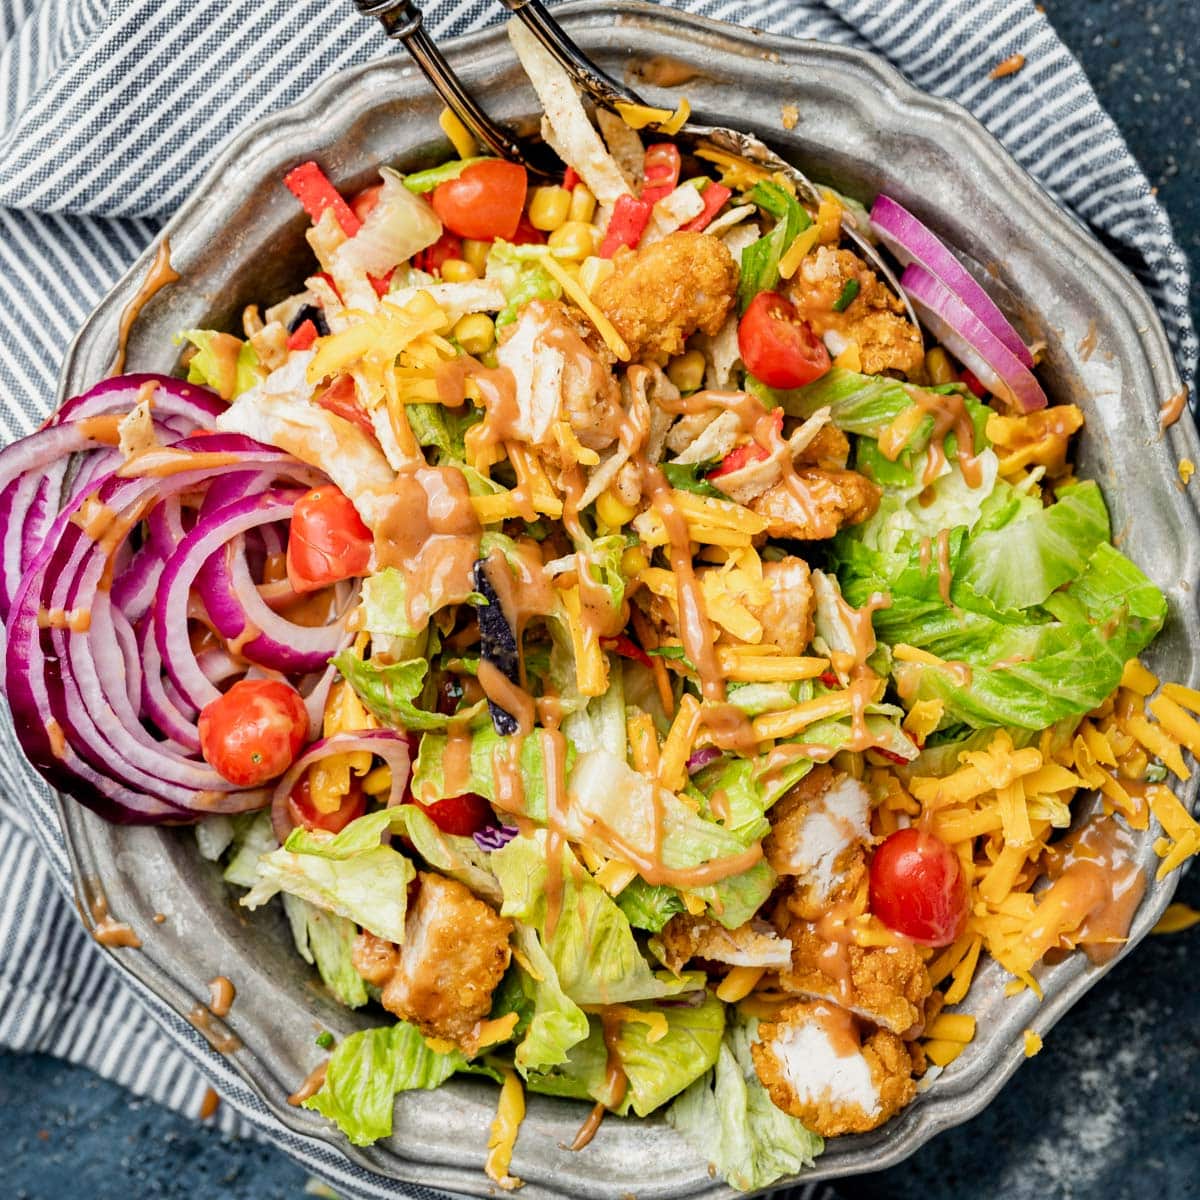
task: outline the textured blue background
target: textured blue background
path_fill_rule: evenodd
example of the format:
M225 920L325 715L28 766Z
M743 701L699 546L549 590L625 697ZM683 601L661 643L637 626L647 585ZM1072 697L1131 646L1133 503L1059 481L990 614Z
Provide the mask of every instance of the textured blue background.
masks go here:
M1025 1065L998 1100L978 1118L941 1137L899 1168L838 1185L844 1200L950 1200L972 1195L997 1200L1119 1200L1200 1195L1200 1042L1200 990L1193 988L1189 957L1200 942L1199 927L1183 934L1151 938L1053 1030L1040 1056ZM236 1141L149 1104L86 1072L40 1056L0 1055L0 1143L7 1148L5 1195L11 1200L112 1200L220 1197L224 1200L279 1200L303 1196L305 1173L264 1145ZM1200 5L1194 0L1045 0L1049 17L1077 55L1167 206L1193 267L1193 309L1200 326ZM1178 898L1200 908L1200 874L1184 879Z

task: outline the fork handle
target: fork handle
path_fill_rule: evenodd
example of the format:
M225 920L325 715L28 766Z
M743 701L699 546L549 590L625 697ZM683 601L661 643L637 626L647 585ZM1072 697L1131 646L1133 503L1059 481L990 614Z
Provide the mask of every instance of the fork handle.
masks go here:
M447 106L463 123L476 139L498 157L524 164L536 174L548 176L561 174L561 167L548 151L539 154L540 144L524 144L508 130L491 119L468 92L423 25L423 13L412 0L353 0L361 14L379 19L388 38L401 42Z
M613 108L617 103L636 104L645 103L631 89L613 79L590 60L551 14L541 0L499 0L503 5L520 20L584 91L596 102L608 108Z

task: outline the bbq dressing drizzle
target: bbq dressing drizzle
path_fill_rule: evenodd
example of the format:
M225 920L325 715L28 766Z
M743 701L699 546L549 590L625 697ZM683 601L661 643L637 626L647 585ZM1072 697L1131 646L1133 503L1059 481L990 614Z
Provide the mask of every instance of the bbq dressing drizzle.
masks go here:
M109 948L123 947L132 948L139 948L143 945L141 940L129 924L118 921L109 913L107 898L102 891L96 890L90 905L90 911L94 924L91 935L95 941Z
M619 1056L619 1043L621 1020L620 1014L605 1008L600 1015L606 1052L606 1065L604 1090L609 1100L597 1102L580 1128L569 1148L574 1151L580 1151L591 1142L599 1128L606 1111L616 1110L623 1102L627 1089L628 1080Z
M137 291L124 308L119 319L117 349L109 371L109 377L121 374L124 370L127 352L127 342L133 326L145 305L163 287L179 280L180 276L173 268L170 261L170 243L168 238L163 238L147 273Z

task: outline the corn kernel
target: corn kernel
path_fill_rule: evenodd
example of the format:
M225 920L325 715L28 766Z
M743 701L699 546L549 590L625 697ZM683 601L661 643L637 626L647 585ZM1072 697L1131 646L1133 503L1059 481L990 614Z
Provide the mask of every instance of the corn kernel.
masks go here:
M953 368L944 349L938 345L926 352L925 359L925 366L931 382L935 386L948 384L955 381L955 376Z
M631 578L646 569L649 565L649 561L644 551L639 547L631 547L624 552L621 559L621 571L627 578Z
M391 789L391 767L385 764L370 771L363 781L363 790L367 795L374 796L382 795Z
M596 198L590 190L582 184L577 184L571 192L571 199L569 213L569 220L589 223L593 220L597 205Z
M600 521L610 529L617 529L630 521L636 514L636 508L621 501L610 489L601 494L596 501L596 514Z
M547 232L555 231L568 220L572 202L572 194L560 186L544 186L534 190L528 209L529 219L535 228Z
M447 282L468 282L478 278L478 273L472 265L463 259L450 258L443 261L441 265L441 275L443 280Z
M686 393L698 390L702 386L706 367L704 355L699 350L692 350L670 361L666 372L672 383L682 392Z
M599 243L598 232L594 227L583 222L567 221L552 232L547 240L552 249L563 251L568 258L581 261L596 252Z
M615 268L612 260L589 255L582 263L579 270L579 283L590 296L603 281L613 274Z
M493 321L484 313L464 315L454 326L453 335L466 353L475 356L484 353L493 346L495 339L495 330Z
M485 274L487 258L491 247L491 243L472 239L464 239L462 244L463 248L463 258L475 271L480 278Z

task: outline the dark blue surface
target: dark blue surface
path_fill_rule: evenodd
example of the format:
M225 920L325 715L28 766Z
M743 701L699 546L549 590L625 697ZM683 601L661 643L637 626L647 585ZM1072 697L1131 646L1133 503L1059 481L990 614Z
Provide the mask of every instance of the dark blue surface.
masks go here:
M1001 1096L980 1117L940 1137L899 1168L837 1185L844 1200L957 1200L971 1196L994 1200L1137 1200L1200 1195L1200 1043L1200 990L1193 988L1191 956L1200 948L1199 927L1183 934L1151 938L1054 1029L1040 1055L1023 1067ZM38 1056L0 1055L0 1136L6 1151L4 1196L11 1200L119 1200L185 1197L189 1200L280 1200L302 1196L306 1174L281 1155L256 1143L231 1141L216 1131L148 1104L85 1071ZM1193 312L1200 318L1200 4L1195 0L1047 0L1048 15L1079 57L1164 201L1193 263ZM1183 880L1178 898L1200 908L1200 874Z

